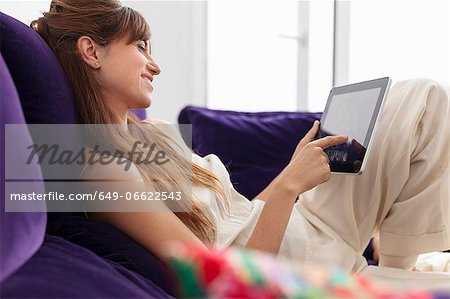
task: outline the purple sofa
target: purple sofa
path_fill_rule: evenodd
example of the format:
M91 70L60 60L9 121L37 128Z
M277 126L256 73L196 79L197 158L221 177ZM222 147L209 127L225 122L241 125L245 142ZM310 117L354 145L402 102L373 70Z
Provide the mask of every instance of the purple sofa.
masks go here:
M27 26L0 12L0 83L1 131L0 164L1 171L0 194L0 298L167 298L174 294L174 287L166 266L151 253L115 229L87 219L84 215L63 213L46 213L45 203L37 201L35 209L42 212L5 212L5 141L5 124L68 124L79 123L71 91L66 78L54 55L41 38ZM42 178L42 170L37 167L27 174L30 179L39 182ZM27 191L43 192L45 187L44 183L34 183ZM21 144L30 144L31 136L17 136ZM16 151L23 151L26 147L19 147Z

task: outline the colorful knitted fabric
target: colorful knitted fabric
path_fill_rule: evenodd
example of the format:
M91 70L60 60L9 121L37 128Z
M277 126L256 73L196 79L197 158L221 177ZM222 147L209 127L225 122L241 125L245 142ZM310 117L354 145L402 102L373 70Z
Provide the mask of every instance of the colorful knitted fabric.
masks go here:
M180 297L187 298L256 298L260 299L269 298L390 298L427 299L440 297L425 291L416 290L400 291L392 290L375 283L361 276L351 276L338 269L326 269L309 265L301 265L284 259L276 258L272 255L236 247L225 249L210 248L209 250L200 247L177 244L173 244L169 254L168 261L177 274L180 285Z

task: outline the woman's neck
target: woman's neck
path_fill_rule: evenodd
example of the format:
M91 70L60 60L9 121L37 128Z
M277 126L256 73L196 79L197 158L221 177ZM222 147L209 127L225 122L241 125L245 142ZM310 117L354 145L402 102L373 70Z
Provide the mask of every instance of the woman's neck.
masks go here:
M113 118L113 124L127 125L128 121L127 122L128 116L128 107L124 106L120 106L120 107L113 105L111 105L110 109L112 110Z

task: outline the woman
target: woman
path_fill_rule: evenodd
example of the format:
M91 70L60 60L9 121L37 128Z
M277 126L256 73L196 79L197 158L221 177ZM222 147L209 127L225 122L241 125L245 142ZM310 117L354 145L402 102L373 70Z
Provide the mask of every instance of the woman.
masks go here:
M449 184L450 113L449 90L432 81L422 80L400 82L391 89L374 142L374 152L364 174L360 176L331 176L327 158L322 149L348 141L345 136L334 136L312 141L319 127L317 122L299 143L288 165L252 202L235 191L225 167L214 154L202 158L192 153L192 170L189 158L185 159L186 148L176 132L163 133L157 125L165 122L151 120L141 125L127 110L137 108L145 108L151 105L152 82L161 70L151 56L149 27L141 15L113 0L53 0L49 11L31 25L46 41L57 55L71 83L83 124L116 124L123 128L121 132L107 131L104 142L126 154L136 142L155 143L170 157L170 162L157 166L139 162L135 155L126 157L133 162L128 171L113 163L106 165L87 165L82 175L84 179L119 179L127 181L125 189L115 189L120 192L148 190L139 182L152 182L149 187L154 191L182 190L192 208L189 212L181 211L173 212L165 205L159 206L161 210L145 212L90 213L90 217L116 227L153 252L164 256L166 241L174 240L198 244L215 244L220 247L238 244L307 262L334 262L349 270L360 271L366 266L362 253L374 232L380 230L380 265L412 269L419 253L450 249ZM194 183L191 190L173 177ZM167 175L167 179L160 179L162 174ZM141 152L148 150L140 145Z

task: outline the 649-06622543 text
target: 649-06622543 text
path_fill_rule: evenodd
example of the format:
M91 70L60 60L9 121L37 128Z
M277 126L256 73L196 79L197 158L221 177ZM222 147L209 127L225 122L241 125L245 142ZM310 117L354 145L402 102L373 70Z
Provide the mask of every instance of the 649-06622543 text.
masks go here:
M56 192L38 193L34 192L30 193L10 193L10 201L84 201L114 201L118 200L137 201L178 201L182 199L182 192L168 192L164 191L160 192L153 191L135 192L125 192L123 193L115 191L95 191L91 193L73 193L65 194L61 192Z

